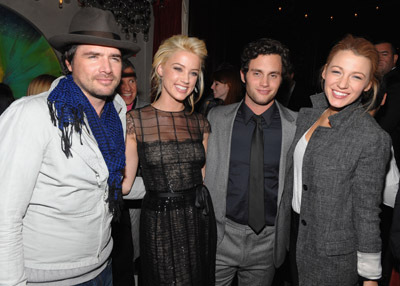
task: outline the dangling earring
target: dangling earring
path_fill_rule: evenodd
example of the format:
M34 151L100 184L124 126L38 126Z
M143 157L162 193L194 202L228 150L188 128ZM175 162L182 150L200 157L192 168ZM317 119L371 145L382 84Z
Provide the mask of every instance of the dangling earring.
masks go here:
M194 92L197 93L198 93L198 90L196 85L194 88Z

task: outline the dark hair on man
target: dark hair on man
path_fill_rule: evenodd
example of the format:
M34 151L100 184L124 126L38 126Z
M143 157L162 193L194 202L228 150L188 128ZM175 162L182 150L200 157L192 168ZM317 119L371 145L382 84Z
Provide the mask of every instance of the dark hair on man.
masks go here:
M373 42L374 45L382 44L386 44L386 43L390 45L393 55L396 55L397 53L397 51L395 45L391 40L387 39L378 39Z
M246 45L242 53L241 58L241 69L244 74L248 73L249 64L251 60L256 59L260 55L273 55L275 54L281 56L282 64L282 75L283 79L288 78L290 69L292 70L290 59L289 49L284 45L280 42L276 40L268 38L261 38Z
M63 69L64 74L69 74L71 73L68 69L65 62L66 60L70 63L72 63L73 59L77 49L78 45L71 45L67 47L62 54L62 57L61 57Z
M0 114L2 114L14 100L13 93L11 89L8 85L4 83L0 83Z
M137 77L136 72L136 70L132 62L127 59L123 59L122 62L122 72L127 68L132 68L134 72L132 73L134 74L129 74L129 76L133 76L136 80ZM124 73L122 73L122 77L124 77Z

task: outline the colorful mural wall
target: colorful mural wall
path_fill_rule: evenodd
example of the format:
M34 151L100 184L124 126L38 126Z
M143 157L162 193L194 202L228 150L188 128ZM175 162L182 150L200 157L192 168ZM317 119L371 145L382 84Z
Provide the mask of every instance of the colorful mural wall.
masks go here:
M33 78L41 74L50 74L56 76L61 76L62 70L59 61L54 51L40 31L35 26L22 16L16 12L4 6L0 5L0 81L10 86L16 99L26 95L26 91L29 83Z

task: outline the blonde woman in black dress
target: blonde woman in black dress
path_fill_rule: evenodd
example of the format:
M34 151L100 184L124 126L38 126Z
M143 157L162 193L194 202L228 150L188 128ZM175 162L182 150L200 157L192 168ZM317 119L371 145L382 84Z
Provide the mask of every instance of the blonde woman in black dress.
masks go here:
M154 57L152 72L152 95L155 99L152 104L129 112L127 116L126 171L123 185L124 193L128 192L134 180L139 160L140 161L146 192L142 206L140 236L142 271L144 285L213 285L215 272L216 226L211 200L207 190L203 185L206 146L210 127L208 121L200 114L194 112L194 103L203 93L203 74L202 70L207 51L204 42L196 38L177 35L164 41Z

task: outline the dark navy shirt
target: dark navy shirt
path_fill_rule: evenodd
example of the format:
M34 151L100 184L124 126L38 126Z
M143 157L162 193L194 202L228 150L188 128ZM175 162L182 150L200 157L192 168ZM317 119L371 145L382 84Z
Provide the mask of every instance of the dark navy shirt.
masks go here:
M243 102L239 108L233 125L230 160L227 195L226 216L237 223L247 225L248 223L248 193L249 179L250 155L252 136L256 123L251 119L254 114L247 105ZM266 224L270 226L274 225L277 209L277 200L279 181L279 169L282 135L281 118L275 101L269 109L262 114L262 120L264 144L264 191L265 213Z

